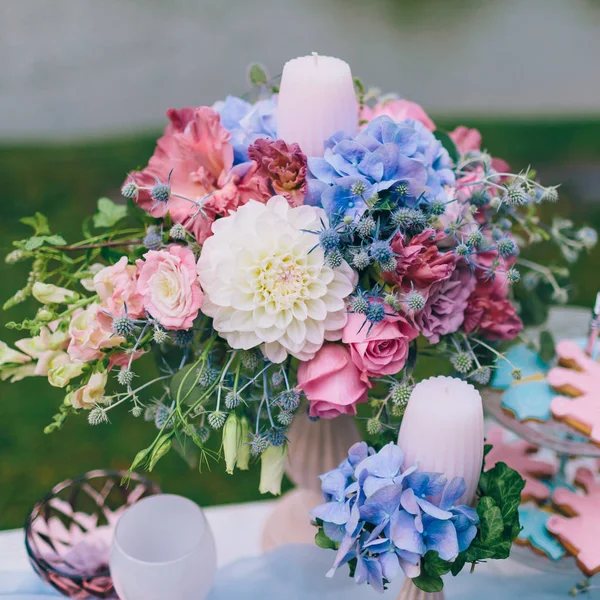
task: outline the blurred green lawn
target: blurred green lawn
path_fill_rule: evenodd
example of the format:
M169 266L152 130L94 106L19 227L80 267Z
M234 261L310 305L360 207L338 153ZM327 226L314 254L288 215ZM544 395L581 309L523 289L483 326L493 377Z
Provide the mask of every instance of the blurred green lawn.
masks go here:
M154 427L123 412L113 416L112 425L89 427L84 417L69 420L61 432L46 436L42 431L62 400L62 392L47 385L45 380L32 378L14 385L0 382L0 529L21 526L32 504L58 481L95 468L127 468L133 456L154 437ZM107 195L117 200L120 186L128 170L144 164L153 151L156 135L147 134L128 139L110 140L74 145L20 146L0 147L0 259L0 304L26 281L27 265L8 266L2 261L13 241L29 234L16 219L40 211L49 217L53 230L74 241L79 239L81 220L94 211L96 198ZM491 122L469 122L481 130L487 150L508 160L514 169L525 168L530 164L548 174L554 169L600 163L600 121L569 123ZM153 476L165 490L186 495L205 505L258 499L258 469L236 474L235 480L224 473L221 464L200 473L190 469L174 452L160 462ZM600 248L576 265L572 272L574 303L590 306L598 288L597 268L600 263ZM573 193L573 186L565 181L559 205L545 207L546 218L554 212L600 228L600 202L582 204ZM4 329L4 322L23 319L34 309L27 303L0 315L0 338L12 344L18 333ZM536 252L537 260L550 260L550 255ZM441 128L452 129L457 123L441 122ZM545 184L561 183L544 179Z

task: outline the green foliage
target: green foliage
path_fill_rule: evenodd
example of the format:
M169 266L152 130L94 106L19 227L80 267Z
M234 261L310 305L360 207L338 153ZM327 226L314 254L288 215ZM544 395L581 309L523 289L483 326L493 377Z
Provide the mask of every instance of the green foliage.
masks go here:
M456 164L459 163L460 155L456 146L447 132L438 129L433 132L434 136L441 142L443 147L447 150L453 162Z
M423 591L432 593L441 591L443 588L443 581L441 576L451 571L452 563L442 560L436 551L428 551L423 558L420 575L413 579L414 584Z
M337 550L338 545L327 536L321 526L315 536L315 542L317 546L324 549L328 549Z
M540 331L539 342L539 353L540 357L543 361L547 363L551 363L554 359L556 355L555 342L553 337L551 333L547 330Z
M95 228L107 228L112 227L119 221L127 216L128 209L126 205L117 204L108 198L103 197L98 200L97 207L97 211L93 217L93 223Z
M19 222L32 227L34 230L36 235L49 235L50 231L49 227L48 220L42 213L36 212L34 216L30 217L24 217L20 219L19 218Z
M267 85L269 81L269 77L265 67L257 63L254 63L250 65L248 72L248 78L251 84L255 86Z

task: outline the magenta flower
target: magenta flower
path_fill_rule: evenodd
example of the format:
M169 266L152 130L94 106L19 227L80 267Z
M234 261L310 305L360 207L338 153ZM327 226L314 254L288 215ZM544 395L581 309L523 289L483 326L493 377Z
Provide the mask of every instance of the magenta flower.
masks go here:
M248 148L248 155L258 166L256 175L267 180L273 195L283 195L292 207L302 205L306 194L306 187L307 159L297 143L287 144L282 140L259 139Z

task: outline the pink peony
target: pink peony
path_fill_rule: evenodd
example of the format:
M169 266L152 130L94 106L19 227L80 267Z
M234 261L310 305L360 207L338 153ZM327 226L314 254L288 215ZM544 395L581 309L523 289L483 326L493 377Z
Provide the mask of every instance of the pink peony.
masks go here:
M440 252L437 245L440 240L445 238L445 232L436 232L432 229L427 229L411 238L407 245L403 234L397 234L391 242L391 246L396 256L397 267L395 271L382 274L385 280L396 285L405 291L411 290L413 286L422 293L426 293L430 286L435 283L448 278L454 269L456 261L455 255L451 251L445 252Z
M104 355L103 350L119 346L125 339L121 337L113 335L112 320L103 310L99 304L94 303L87 306L84 310L80 310L74 313L69 326L70 341L67 350L70 359L74 362L87 362L100 359Z
M284 196L293 207L302 205L305 197L307 185L306 181L307 159L297 143L286 144L283 140L275 140L259 139L247 149L249 157L258 165L257 176L264 178L269 182L269 196L278 195Z
M123 316L126 305L128 315L133 318L140 318L144 314L142 298L137 292L137 279L138 275L136 266L128 264L127 257L123 256L116 264L104 268L95 275L93 281L94 289L101 299L103 307L113 316Z
M419 332L415 329L402 317L388 318L370 327L365 322L364 315L350 314L342 336L343 343L348 345L353 363L361 371L361 379L369 385L369 377L381 377L385 375L393 375L401 371L405 364L409 353L409 343L418 336Z
M171 109L166 113L170 121L158 142L154 154L150 159L147 167L141 171L130 173L125 183L133 182L139 187L136 202L154 217L163 217L168 211L175 222L181 223L194 234L200 243L210 236L212 223L217 215L225 215L253 197L260 199L261 179L255 176L256 166L240 165L233 170L233 149L230 143L230 134L221 124L219 115L210 107L188 108L179 110ZM171 196L168 203L160 203L151 198L150 190L158 181L166 183L171 172ZM201 212L196 205L195 201L201 201Z
M419 104L408 100L400 99L396 99L376 104L373 108L366 106L361 113L360 119L368 122L380 116L385 115L398 122L410 119L421 122L425 127L431 131L436 131L436 125Z
M432 284L425 308L413 316L413 322L424 337L434 344L439 342L440 336L456 332L463 323L468 302L468 299L476 284L476 276L471 271L468 265L459 263L448 279Z
M191 328L203 303L204 297L197 279L195 258L192 250L176 245L172 245L164 250L147 252L144 256L144 260L138 260L139 277L137 290L143 297L144 309L166 329L187 329Z
M310 404L310 417L331 418L344 414L356 415L356 404L367 401L367 385L361 377L360 371L352 362L349 350L341 344L326 343L311 360L300 363L297 374L299 388L304 391Z

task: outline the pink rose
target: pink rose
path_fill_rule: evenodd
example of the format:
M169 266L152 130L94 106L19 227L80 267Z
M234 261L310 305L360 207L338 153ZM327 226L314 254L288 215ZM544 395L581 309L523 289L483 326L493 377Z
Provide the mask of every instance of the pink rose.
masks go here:
M350 353L346 347L340 344L326 343L316 354L313 359L300 363L297 374L298 380L298 386L306 395L310 404L310 417L331 418L345 414L356 415L356 404L367 401L367 384L362 380L360 371L352 362Z
M137 279L138 275L136 266L128 264L127 257L123 256L116 264L104 268L95 275L93 281L94 288L107 312L116 317L124 315L126 306L128 315L133 318L140 318L144 314L142 298L137 292Z
M361 371L361 379L369 385L369 377L381 377L385 375L393 375L401 371L405 364L409 353L409 343L418 336L418 332L403 317L389 318L376 324L369 328L369 324L364 324L364 315L350 314L342 335L342 342L348 345L353 363Z
M360 118L362 120L370 121L380 116L385 115L398 122L410 119L421 122L425 127L431 131L436 131L436 125L419 104L405 99L396 99L376 104L373 108L365 107L361 113Z
M515 308L508 298L482 294L480 289L476 288L469 298L463 325L464 330L468 333L475 332L492 341L499 340L513 340L523 328L523 324L517 313Z
M463 126L458 126L454 131L450 132L450 136L460 154L466 154L472 152L477 152L481 150L482 138L480 132L476 129ZM507 172L510 168L507 162L499 158L492 158L492 168L499 173Z
M196 108L187 107L180 110L170 109L167 113L170 122L167 126L146 168L129 174L125 183L134 183L140 188L134 199L145 210L154 217L163 217L168 211L174 221L182 224L195 235L201 244L211 235L211 227L216 215L225 215L253 197L257 197L262 181L255 176L256 166L240 165L232 169L234 156L229 133L221 124L219 115L211 108L205 106ZM163 183L167 182L171 172L171 196L167 203L156 202L151 196L150 191L158 179ZM202 212L198 211L195 201L202 201Z
M103 350L118 346L124 342L124 338L113 334L111 318L105 314L99 304L94 303L87 306L86 309L75 312L71 320L69 327L70 342L67 351L70 358L73 362L87 362L100 359L104 355Z
M144 256L144 260L138 260L139 276L137 290L143 297L143 301L146 311L167 329L187 329L191 328L203 303L204 297L197 279L195 258L192 250L176 245L172 245L164 250L147 252Z

